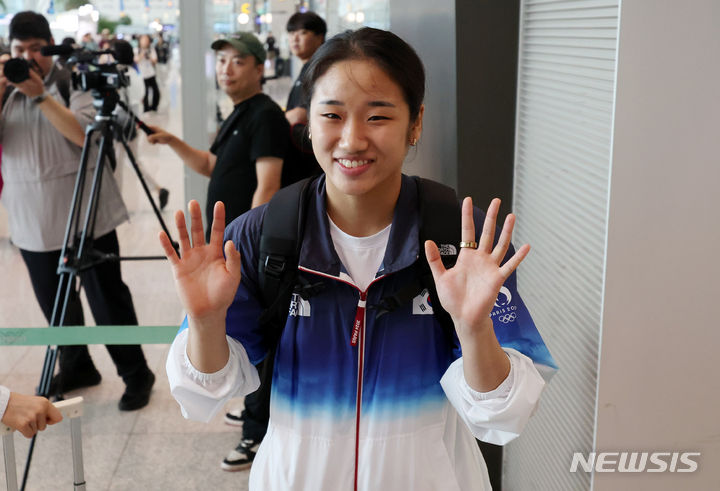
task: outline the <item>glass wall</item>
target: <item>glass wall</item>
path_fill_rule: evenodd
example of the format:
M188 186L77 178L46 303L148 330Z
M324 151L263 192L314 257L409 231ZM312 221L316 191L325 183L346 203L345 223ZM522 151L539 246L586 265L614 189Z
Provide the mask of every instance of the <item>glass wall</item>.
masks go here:
M390 5L388 0L311 0L307 2L301 2L304 8L308 8L316 12L325 18L328 24L329 34L334 34L349 29L355 29L365 26L383 29L390 29Z

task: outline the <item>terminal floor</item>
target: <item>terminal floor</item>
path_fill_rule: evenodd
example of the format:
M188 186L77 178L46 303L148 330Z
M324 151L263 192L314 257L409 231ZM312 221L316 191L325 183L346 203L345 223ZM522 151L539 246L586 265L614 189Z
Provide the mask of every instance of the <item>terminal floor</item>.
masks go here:
M144 345L144 352L157 379L149 405L138 411L121 413L116 406L124 387L104 346L91 346L90 351L103 379L99 386L72 392L67 396L83 395L86 410L82 419L84 466L88 490L247 490L248 471L227 472L220 469L221 460L240 440L240 428L224 425L222 411L207 424L185 420L170 393L164 365L169 345ZM173 284L171 271L166 261L131 261L122 263L124 279L132 291L140 325L178 325L183 315ZM10 243L6 211L0 205L0 327L45 327L46 322L34 298L28 275L18 250ZM72 465L69 425L64 422L44 430L38 437L26 490L72 489ZM156 236L160 228L135 175L128 167L121 174L123 194L131 220L118 228L122 255L162 255ZM170 200L162 216L173 231L173 212L186 205L183 193L183 165L168 147L149 145L141 134L137 156L148 172L164 187L170 190ZM33 393L41 374L46 347L16 347L0 346L0 383L18 392ZM142 116L149 122L181 135L180 81L176 70L171 70L158 113ZM22 477L29 441L16 433L15 442L18 477ZM289 78L267 83L265 90L282 104L290 84ZM0 459L0 489L5 489L5 465ZM227 408L241 406L241 399L228 402ZM90 325L92 318L86 304L86 319ZM224 103L223 113L231 109Z

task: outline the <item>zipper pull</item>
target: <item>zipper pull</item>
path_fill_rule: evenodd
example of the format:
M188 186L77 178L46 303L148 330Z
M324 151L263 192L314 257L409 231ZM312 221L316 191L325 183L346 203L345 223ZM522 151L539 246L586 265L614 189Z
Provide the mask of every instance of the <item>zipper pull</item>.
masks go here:
M360 331L362 327L364 321L366 306L366 292L361 292L357 307L356 314L353 326L351 338L351 346L356 346L360 335Z

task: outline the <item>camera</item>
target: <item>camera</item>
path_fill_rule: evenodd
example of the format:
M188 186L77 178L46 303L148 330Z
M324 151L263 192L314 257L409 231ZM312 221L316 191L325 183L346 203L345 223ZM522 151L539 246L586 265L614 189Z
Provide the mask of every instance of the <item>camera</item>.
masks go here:
M109 90L115 90L129 86L129 80L126 74L122 71L118 69L116 64L94 65L95 71L86 65L84 69L72 73L73 86L84 91L96 90L102 92Z
M11 83L20 83L26 80L30 77L30 65L24 58L12 58L4 63L3 74Z
M75 49L71 46L65 45L57 45L55 46L46 46L41 49L42 55L47 56L58 55L67 57L67 65L76 67L72 74L73 86L78 89L85 91L93 91L102 94L129 86L129 79L125 73L126 69L118 68L118 63L127 65L132 64L132 53L128 56L125 52L119 53L113 50L93 51L82 49ZM116 60L106 63L100 63L99 59L103 55L110 55Z

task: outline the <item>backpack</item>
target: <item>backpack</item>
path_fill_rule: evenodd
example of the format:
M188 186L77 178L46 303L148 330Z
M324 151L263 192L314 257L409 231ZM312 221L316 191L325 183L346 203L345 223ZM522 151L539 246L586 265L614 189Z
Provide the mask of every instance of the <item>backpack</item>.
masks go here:
M273 196L266 208L260 239L258 273L262 311L259 319L260 325L269 335L270 356L274 358L274 353L283 331L293 293L297 294L306 300L322 289L322 283L313 284L298 275L298 262L309 200L309 191L313 178L307 178L280 190ZM428 291L435 316L442 326L449 340L453 339L455 329L449 314L441 306L430 269L425 257L423 243L428 239L435 241L439 248L444 266L448 269L456 264L458 250L455 245L460 242L461 224L461 206L453 189L437 182L415 176L413 180L417 187L420 210L420 242L419 273L416 279L368 309L375 310L377 318L409 302L424 291Z

